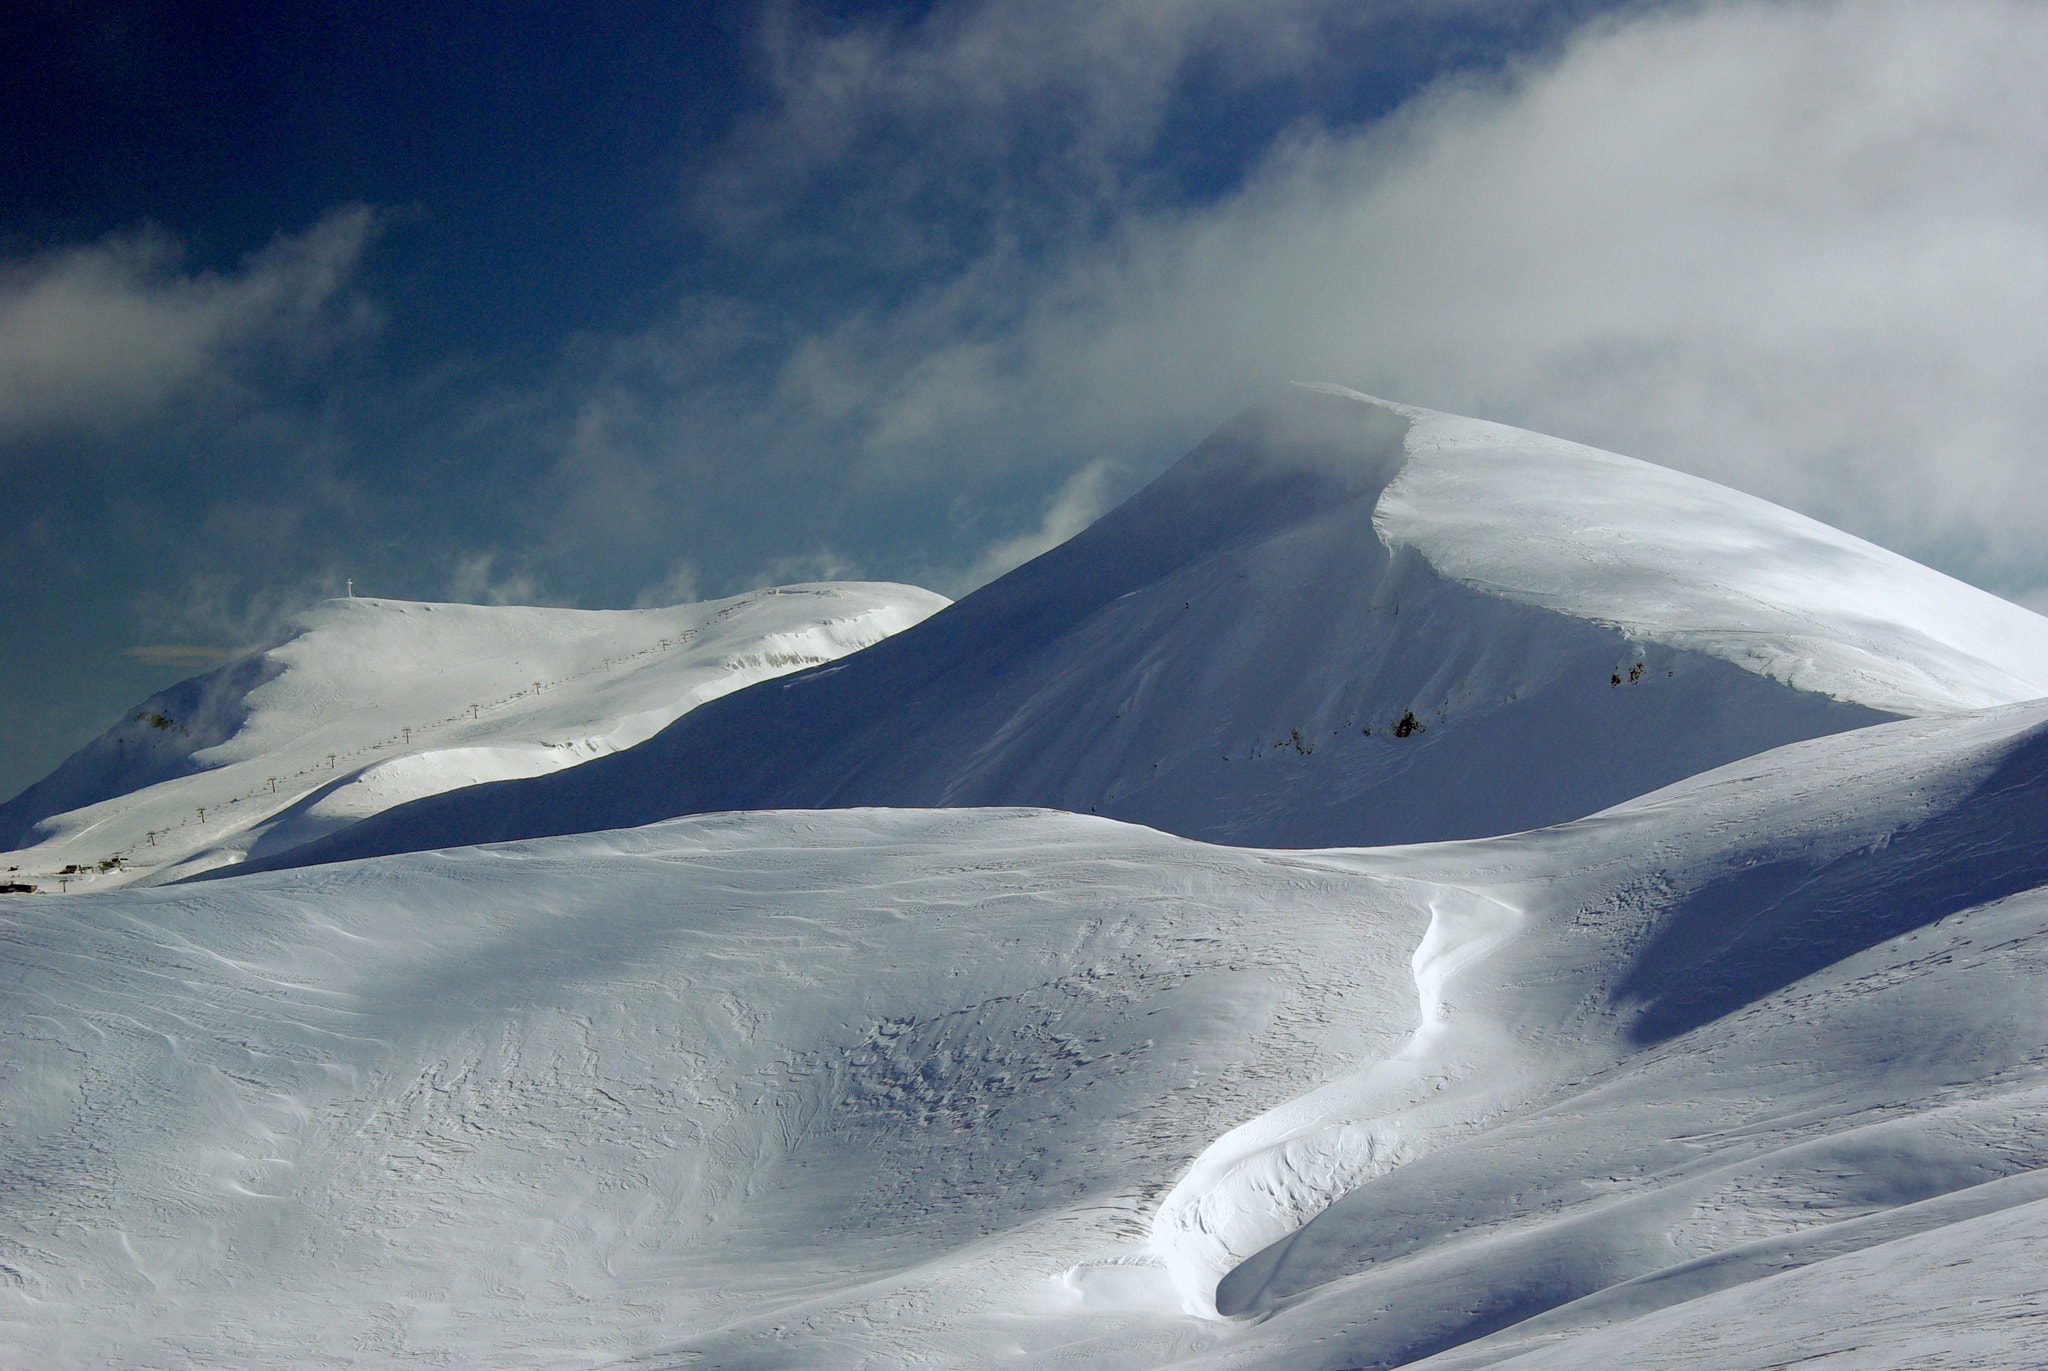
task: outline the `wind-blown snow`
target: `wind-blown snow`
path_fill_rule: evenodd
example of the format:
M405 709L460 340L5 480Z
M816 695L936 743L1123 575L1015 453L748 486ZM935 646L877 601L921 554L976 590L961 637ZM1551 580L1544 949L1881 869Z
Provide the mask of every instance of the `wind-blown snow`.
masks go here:
M1436 921L1416 965L1443 1005L1391 1068L1376 1067L1237 1131L1296 1152L1357 1129L1399 1136L1416 1168L1362 1188L1244 1269L1232 1269L1288 1230L1254 1202L1243 1235L1179 1219L1192 1200L1219 1209L1205 1156L1162 1207L1157 1239L1180 1260L1190 1301L1228 1274L1218 1303L1235 1313L1329 1283L1337 1272L1383 1261L1402 1245L1379 1205L1412 1203L1411 1184L1460 1194L1459 1218L1538 1212L1537 1192L1564 1206L1572 1190L1553 1173L1563 1149L1590 1180L1601 1166L1639 1172L1663 1145L1674 1164L1728 1126L1736 1153L1771 1136L1767 1118L1784 1115L1789 1139L1813 1130L1807 1107L1875 1124L1895 1098L1944 1094L1959 1074L2018 1108L2006 1085L1982 1079L1987 1053L2009 1068L2040 1057L2043 1011L2017 1002L2038 989L2028 957L2009 981L2002 961L1956 968L1954 948L2009 924L2023 942L2041 937L2048 906L2030 893L2048 881L2048 702L1795 744L1549 833L1328 860L1424 883ZM1686 1206L1648 1197L1566 1226L1593 1266L1687 1251L1677 1229L1633 1256L1598 1251L1603 1237L1632 1244L1641 1211L1664 1223ZM1903 1187L1953 1174L1953 1156L1911 1179L1918 1142L1904 1137L1894 1179L1872 1181L1874 1161L1837 1184ZM1983 1179L2036 1164L2022 1132L1970 1164ZM1739 1181L1722 1206L1828 1208L1805 1188L1781 1197ZM1533 1279L1564 1282L1555 1246L1528 1243ZM1680 1193L1715 1166L1685 1163L1664 1180ZM1591 1132L1537 1138L1547 1125L1606 1116ZM1486 1277L1497 1299L1516 1279L1496 1251ZM1804 1223L1795 1213L1778 1219L1728 1216L1727 1230L1757 1223ZM1967 909L1978 927L1965 939L1943 922ZM1695 1238L1727 1237L1709 1216ZM1532 1114L1504 1131L1489 1116ZM1744 1100L1769 1103L1738 1126ZM1456 966L1439 980L1430 955Z
M913 586L845 583L786 587L719 601L643 611L587 611L353 599L327 601L306 612L280 646L154 697L40 783L0 808L0 841L22 850L7 857L21 881L54 885L65 866L84 868L64 883L88 887L160 881L290 849L400 803L479 782L548 774L640 743L695 706L747 685L856 651L922 619L947 601Z
M789 807L1038 805L1114 817L1205 840L1292 847L1425 841L1503 833L1562 822L1772 746L1885 720L2048 695L2048 619L1761 501L1609 453L1324 388L1293 388L1232 422L1138 495L1072 540L869 652L716 702L631 751L568 774L478 788L394 810L282 861L319 861L640 824L690 812Z

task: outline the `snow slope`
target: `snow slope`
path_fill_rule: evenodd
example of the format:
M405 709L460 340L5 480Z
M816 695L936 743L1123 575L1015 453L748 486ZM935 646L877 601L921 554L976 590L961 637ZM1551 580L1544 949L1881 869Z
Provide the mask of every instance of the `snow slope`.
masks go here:
M874 650L718 701L635 749L567 775L489 786L398 809L287 860L325 860L639 824L683 813L778 807L1039 805L1115 817L1210 841L1294 847L1423 841L1501 833L1561 822L1775 745L1877 722L2048 695L2048 619L1764 502L1651 465L1494 425L1434 414L1328 388L1294 388L1230 423L1141 493L1070 541Z
M725 600L642 611L586 611L352 599L328 601L308 610L281 645L156 695L42 781L0 808L0 840L20 881L90 887L167 879L289 849L400 803L483 781L548 774L640 743L701 702L801 667L830 661L919 621L947 601L913 586L845 583L786 587ZM67 865L86 871L60 879Z
M1495 839L1377 851L1278 853L1216 848L1099 819L1038 811L849 811L696 817L644 829L11 905L1 989L0 1358L30 1365L635 1365L739 1368L925 1364L1258 1367L1593 1365L1772 1366L1802 1337L1856 1349L1846 1365L1906 1365L1959 1337L1978 1367L2038 1366L2044 1280L2030 1260L2048 1234L2048 704L1885 725L1779 749L1562 828ZM1881 1292L1882 1319L1858 1323L1837 1301Z
M1417 951L1417 976L1438 1008L1402 1057L1227 1134L1164 1201L1157 1236L1193 1302L1218 1278L1217 1305L1227 1314L1274 1307L1318 1291L1355 1310L1359 1284L1464 1281L1457 1341L1488 1316L1506 1323L1542 1308L1745 1242L1774 1238L2048 1164L2048 1001L2038 1003L2048 906L2048 703L1876 728L1781 749L1555 831L1468 845L1324 859L1427 883L1433 932ZM1402 1164L1317 1213L1298 1233L1277 1224L1257 1178L1342 1149L1358 1130L1399 1141ZM1456 1194L1459 1228L1500 1231L1481 1268L1438 1251L1412 1264L1389 1260L1440 1239L1444 1197ZM1446 1333L1400 1300L1371 1340L1412 1358Z
M1415 547L1442 575L1510 599L1617 628L1632 639L1700 652L1796 687L1907 716L1981 707L2048 696L2048 644L2040 616L1816 521L1695 477L1508 426L1417 410L1406 446L1413 456L1376 505L1374 519L1389 545Z

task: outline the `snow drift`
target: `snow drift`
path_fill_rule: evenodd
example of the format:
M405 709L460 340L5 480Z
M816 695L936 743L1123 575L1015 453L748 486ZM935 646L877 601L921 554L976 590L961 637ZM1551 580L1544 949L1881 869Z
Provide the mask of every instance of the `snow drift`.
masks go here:
M2032 1072L1998 1079L2038 1052L2039 1007L2020 1006L2042 968L1958 952L2003 928L2029 945L2048 930L2048 703L1887 726L1787 747L1550 832L1384 854L1321 854L1315 859L1418 882L1433 920L1415 955L1423 1022L1404 1052L1232 1131L1201 1158L1163 1203L1154 1236L1198 1308L1212 1289L1224 1314L1271 1308L1391 1262L1446 1215L1469 1234L1497 1225L1504 1239L1461 1276L1472 1304L1453 1321L1459 1343L1490 1317L1500 1325L1719 1248L1731 1231L1759 1239L1900 1204L2048 1164L2048 1139L1976 1133L1994 1113L2048 1109ZM1399 1141L1397 1155L1348 1184L1308 1186L1309 1158L1340 1155L1361 1136ZM1383 1318L1377 1338L1414 1337L1398 1361L1436 1350L1418 1328L1443 1314ZM1919 1097L1948 1103L1915 1120L1894 1116L1889 1102ZM1288 1193L1315 1217L1299 1230L1272 1198ZM1442 1252L1400 1279L1448 1280ZM1694 1220L1707 1176L1720 1211ZM1532 1237L1527 1220L1554 1212L1560 1221ZM1797 1169L1797 1184L1770 1176L1773 1164Z
M394 810L282 861L306 862L635 825L689 812L792 807L1038 805L1114 817L1209 841L1295 847L1425 841L1510 832L1565 821L1762 749L1890 719L2048 695L2048 620L1791 512L1688 476L1507 427L1393 405L1330 387L1297 387L1233 421L1135 497L1073 539L908 631L851 658L733 695L690 715L642 746L568 774L470 789Z

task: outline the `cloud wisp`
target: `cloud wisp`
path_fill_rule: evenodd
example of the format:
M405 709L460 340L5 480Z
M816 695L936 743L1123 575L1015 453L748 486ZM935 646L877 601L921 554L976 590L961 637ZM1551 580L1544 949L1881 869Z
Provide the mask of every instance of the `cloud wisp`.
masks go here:
M962 576L959 588L967 591L991 581L1070 539L1094 522L1109 506L1110 471L1106 463L1097 460L1069 477L1046 507L1043 517L1036 528L992 544Z
M357 205L334 211L301 234L283 236L230 273L184 271L179 243L162 230L147 227L110 236L96 243L43 253L0 266L0 443L39 436L53 430L82 430L104 437L190 392L232 389L249 368L273 366L281 354L300 359L319 354L337 338L375 325L365 303L346 289L379 224L375 213Z

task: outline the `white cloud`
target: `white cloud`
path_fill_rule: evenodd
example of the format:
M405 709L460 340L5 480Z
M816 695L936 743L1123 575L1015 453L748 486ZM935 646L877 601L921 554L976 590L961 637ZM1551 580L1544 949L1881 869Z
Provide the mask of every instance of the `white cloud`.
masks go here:
M1121 205L1172 197L1186 147L1156 156L1177 129L1198 125L1201 138L1228 142L1189 102L1244 97L1269 88L1280 107L1306 89L1404 79L1446 47L1472 54L1537 41L1566 21L1546 0L1040 0L942 0L915 13L824 17L824 7L769 1L755 27L761 76L770 98L734 131L723 156L694 182L687 199L699 222L744 254L869 278L1010 257L1029 262L1044 248L1089 239Z
M1293 378L1338 380L1413 402L1519 422L1690 469L1793 505L2006 590L2048 582L2048 263L2048 8L2001 0L1706 4L1590 25L1550 58L1482 81L1450 82L1363 133L1302 128L1267 155L1241 193L1201 211L1116 210L1109 229L1031 268L994 250L890 310L841 317L795 348L778 401L790 429L857 416L864 481L883 471L959 480L964 449L985 466L1160 460L1268 386ZM887 84L864 65L832 95Z
M744 589L750 589L806 583L863 579L862 569L828 547L812 553L773 558L749 577L741 578Z
M828 25L790 6L769 7L758 30L760 58L774 100L736 132L725 160L694 189L695 210L730 238L755 246L766 229L782 239L825 208L835 229L849 221L863 227L855 248L864 258L921 261L947 254L951 227L939 211L956 198L971 199L979 217L1027 209L1013 198L1027 183L1037 199L1057 191L1098 195L1116 179L1108 159L1143 145L1189 56L1258 11L1264 40L1243 45L1254 61L1309 13L1330 8L1329 0L1202 0L1169 6L1143 0L1047 0L1029 7L995 3L940 4L912 22L886 17ZM1051 155L1016 159L1034 145Z
M361 304L347 297L345 288L378 224L368 209L353 207L332 212L301 235L284 236L230 273L184 271L178 245L162 231L145 229L116 234L100 241L0 264L0 442L56 429L81 429L104 434L187 392L232 384L240 362L269 364L280 355L302 355L367 322Z
M279 642L289 630L294 616L309 605L345 593L345 578L339 573L323 571L280 582L252 587L233 574L216 572L189 575L177 588L149 588L135 595L132 607L138 629L161 641L130 650L129 655L159 664L179 664L160 653L200 654L211 650L225 660Z

